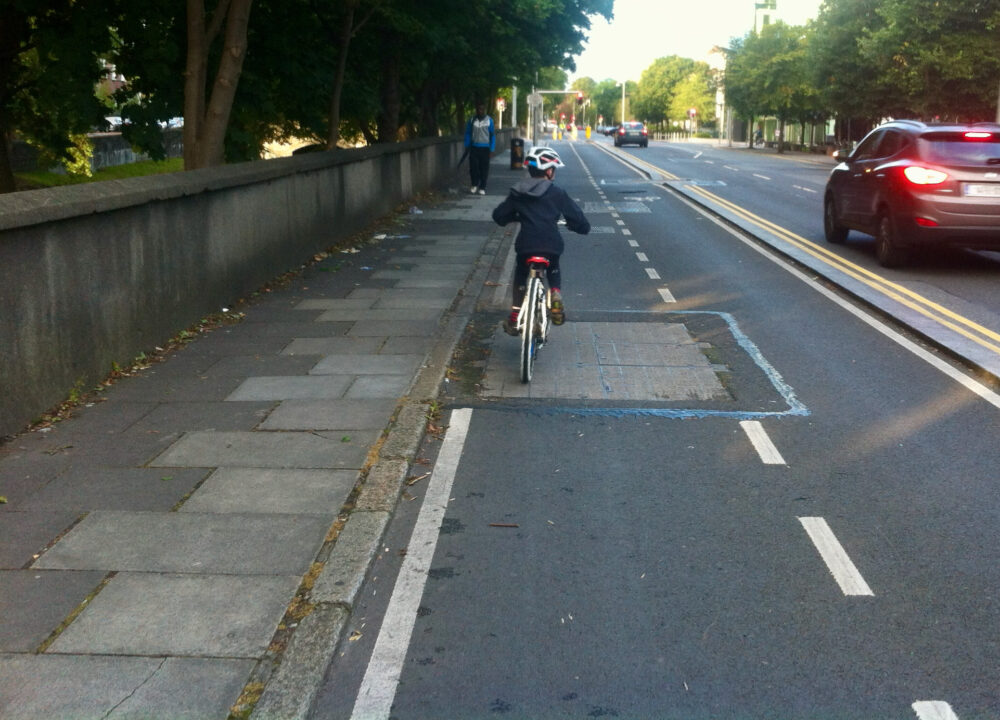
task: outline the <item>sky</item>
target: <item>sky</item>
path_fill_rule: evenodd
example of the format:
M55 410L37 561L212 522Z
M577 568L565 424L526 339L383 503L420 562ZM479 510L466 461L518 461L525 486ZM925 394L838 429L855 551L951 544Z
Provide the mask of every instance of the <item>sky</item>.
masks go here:
M638 81L642 73L656 58L674 55L703 61L714 45L728 46L731 37L740 37L753 28L754 16L754 0L614 0L614 18L610 24L601 17L594 18L584 52L576 57L577 71L570 74L570 81L579 77L590 77L599 82L608 78ZM822 0L777 0L777 17L790 24L802 24L816 16Z

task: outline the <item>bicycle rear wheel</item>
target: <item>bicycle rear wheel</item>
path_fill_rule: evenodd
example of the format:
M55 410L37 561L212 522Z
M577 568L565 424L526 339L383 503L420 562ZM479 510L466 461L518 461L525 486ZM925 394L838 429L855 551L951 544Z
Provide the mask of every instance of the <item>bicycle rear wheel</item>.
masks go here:
M538 338L537 320L538 306L538 285L541 281L536 278L531 278L528 283L527 290L521 310L521 340L520 373L522 383L529 383L532 377L534 360L537 352Z

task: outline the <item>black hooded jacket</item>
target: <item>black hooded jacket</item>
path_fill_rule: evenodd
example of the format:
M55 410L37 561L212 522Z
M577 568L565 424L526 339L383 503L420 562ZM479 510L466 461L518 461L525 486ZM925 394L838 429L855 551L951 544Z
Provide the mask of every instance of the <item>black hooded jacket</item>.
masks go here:
M587 234L590 230L590 224L580 208L565 191L546 178L531 177L521 181L512 187L506 199L493 210L492 217L498 225L506 225L512 222L521 222L521 227L515 242L515 252L527 254L536 253L548 253L560 256L564 249L564 242L557 225L559 218L564 216L568 230L581 234Z

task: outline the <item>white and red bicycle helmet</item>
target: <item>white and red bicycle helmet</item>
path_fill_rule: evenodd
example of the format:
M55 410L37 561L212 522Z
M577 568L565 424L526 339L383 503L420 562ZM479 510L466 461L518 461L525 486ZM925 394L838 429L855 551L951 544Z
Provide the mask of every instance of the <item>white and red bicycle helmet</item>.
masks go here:
M528 151L525 158L525 165L544 171L549 168L564 167L564 164L555 150L549 147L543 146L537 146Z

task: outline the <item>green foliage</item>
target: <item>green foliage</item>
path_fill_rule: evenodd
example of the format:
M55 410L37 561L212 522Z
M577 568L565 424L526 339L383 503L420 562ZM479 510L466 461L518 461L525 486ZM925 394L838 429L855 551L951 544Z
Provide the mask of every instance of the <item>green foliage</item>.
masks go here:
M641 75L633 105L634 115L650 122L659 122L682 118L685 111L681 111L680 117L670 110L674 102L678 86L694 73L696 64L693 60L674 55L657 59Z
M73 164L79 161L73 151L80 146L71 138L104 121L105 107L94 92L102 71L100 59L111 45L107 4L96 0L54 0L41 4L33 0L0 0L0 138L7 138L16 132L33 145ZM0 155L0 192L13 191L13 177L4 146Z
M669 109L668 120L681 120L687 117L688 110L694 108L697 112L697 121L699 125L715 122L715 95L716 83L709 66L705 63L695 63L693 69L679 81L675 85Z
M90 163L93 153L93 143L86 134L70 134L65 140L66 144L58 153L50 147L34 139L28 139L28 144L33 146L38 152L38 161L40 166L51 167L60 164L71 177L84 178L89 178L93 176Z
M18 173L17 177L27 186L34 188L52 187L65 185L114 180L164 173L183 171L183 160L179 158L174 158L163 161L144 161L99 169L91 175L76 175L48 172L40 172Z
M1000 3L990 0L825 0L816 21L805 28L790 28L777 23L732 43L726 73L726 101L745 117L769 113L784 119L808 120L831 114L870 122L886 117L915 117L925 119L993 120L996 116L1000 70Z
M1000 3L983 0L955 0L951 2L936 0L884 0L877 9L882 23L861 36L858 43L861 57L868 66L878 69L880 89L893 88L897 90L885 114L972 120L993 119L997 103L997 78L1000 73Z

